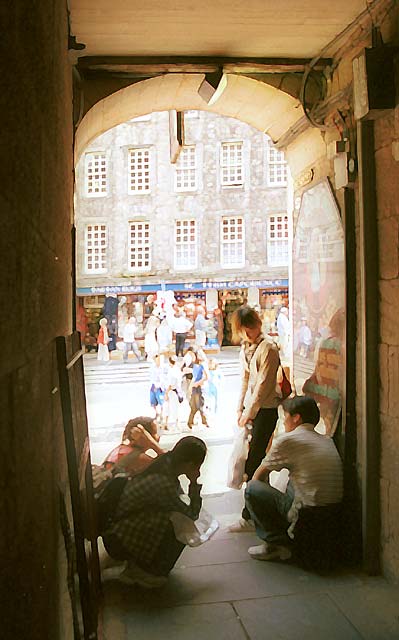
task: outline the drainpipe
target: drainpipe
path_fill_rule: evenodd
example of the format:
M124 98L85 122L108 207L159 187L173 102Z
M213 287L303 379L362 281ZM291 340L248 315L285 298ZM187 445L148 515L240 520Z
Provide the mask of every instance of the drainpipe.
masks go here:
M360 303L361 381L360 389L361 397L361 450L363 562L365 570L371 575L380 574L380 457L381 453L380 434L379 401L379 295L378 280L379 276L376 183L374 148L374 121L358 121L357 126L358 159L359 169L359 215L360 225L359 242L360 264Z

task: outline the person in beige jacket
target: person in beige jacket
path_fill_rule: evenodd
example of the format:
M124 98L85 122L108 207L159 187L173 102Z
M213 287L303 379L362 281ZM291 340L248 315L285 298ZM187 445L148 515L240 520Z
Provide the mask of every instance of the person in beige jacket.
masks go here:
M276 391L277 375L280 363L278 348L270 338L262 334L262 321L256 310L248 306L243 306L235 311L232 318L233 338L238 341L241 337L242 343L240 355L243 372L241 391L238 406L238 425L243 428L250 424L252 437L249 446L249 452L245 468L246 478L250 480L263 459L270 439L275 428L278 417L277 407L281 399ZM231 532L240 532L254 530L254 525L250 519L249 511L244 507L240 520L229 528Z

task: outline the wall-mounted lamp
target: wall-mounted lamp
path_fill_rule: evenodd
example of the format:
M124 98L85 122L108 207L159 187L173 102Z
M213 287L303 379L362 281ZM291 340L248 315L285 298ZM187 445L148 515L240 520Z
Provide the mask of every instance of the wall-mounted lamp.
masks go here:
M214 104L220 97L224 91L227 85L227 76L223 73L223 69L219 68L217 71L205 74L205 77L198 89L198 93L205 102L209 105Z

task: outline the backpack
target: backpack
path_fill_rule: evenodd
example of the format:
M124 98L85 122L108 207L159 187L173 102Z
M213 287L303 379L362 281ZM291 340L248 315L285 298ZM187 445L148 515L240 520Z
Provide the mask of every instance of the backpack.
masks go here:
M111 523L123 491L129 479L129 475L122 473L118 473L118 474L110 478L102 484L99 492L94 495L97 529L97 534L100 535L106 530L107 526Z

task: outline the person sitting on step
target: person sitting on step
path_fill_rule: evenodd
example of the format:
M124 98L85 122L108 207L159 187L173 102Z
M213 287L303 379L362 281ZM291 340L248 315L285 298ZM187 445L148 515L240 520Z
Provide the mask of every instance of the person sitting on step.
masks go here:
M252 558L259 560L288 559L291 555L294 530L301 508L328 507L338 506L342 502L343 480L342 462L332 439L315 431L316 426L320 418L319 408L313 398L306 396L298 396L284 400L283 404L285 423L285 433L274 439L272 446L261 464L255 472L245 491L245 503L255 525L258 537L262 540L262 544L247 549ZM285 493L280 492L269 484L269 475L271 471L279 471L287 468L289 472L289 480ZM320 517L324 512L319 509Z

